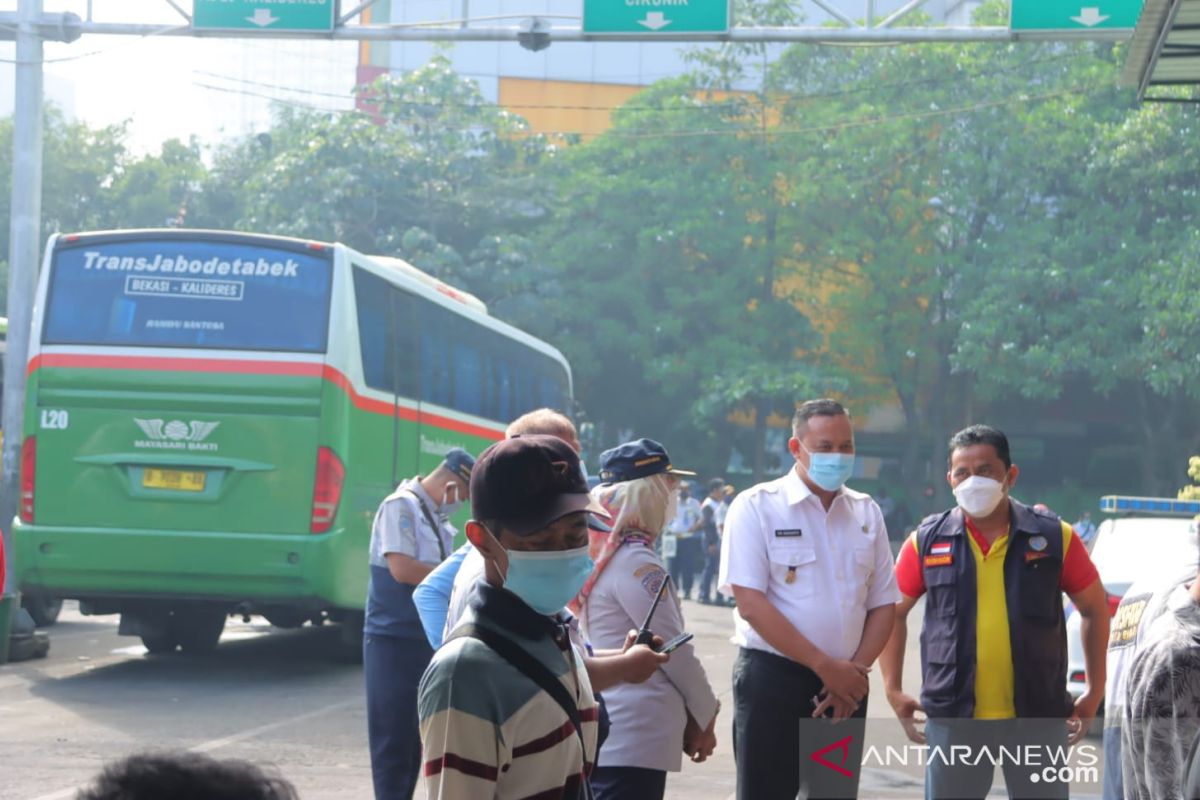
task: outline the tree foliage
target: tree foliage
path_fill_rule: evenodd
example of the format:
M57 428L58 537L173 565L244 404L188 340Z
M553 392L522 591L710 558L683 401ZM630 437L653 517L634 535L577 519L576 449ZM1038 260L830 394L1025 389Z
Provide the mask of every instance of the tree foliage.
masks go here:
M125 126L93 128L52 113L47 117L44 222L46 231L184 224L342 241L364 252L398 256L483 298L495 313L560 346L574 366L577 399L604 447L629 434L662 438L681 461L721 471L736 447L761 475L775 467L768 451L768 422L786 418L799 397L839 392L858 413L893 407L901 419L882 453L899 461L889 480L916 497L941 483L943 441L957 426L985 419L1027 430L1028 416L1051 412L1105 439L1092 448L1120 466L1110 491L1174 492L1184 458L1200 449L1200 353L1200 143L1192 110L1175 106L1136 106L1115 81L1124 53L1110 44L1019 43L862 48L728 45L696 52L692 74L656 83L614 112L609 132L565 148L548 143L437 56L422 69L381 80L366 90L371 113L332 113L284 107L268 131L205 149L199 142L168 142L149 156L129 152ZM793 7L773 2L736 5L738 19L764 25L792 23ZM10 176L11 123L0 123L0 177ZM987 2L979 9L980 22L1001 22L1003 3ZM1086 457L1063 468L1086 474Z

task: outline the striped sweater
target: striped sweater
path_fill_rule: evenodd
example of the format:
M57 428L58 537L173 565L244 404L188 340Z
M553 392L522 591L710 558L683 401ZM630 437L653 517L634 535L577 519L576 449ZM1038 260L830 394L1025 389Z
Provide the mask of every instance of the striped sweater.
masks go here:
M469 638L452 639L436 652L419 688L419 714L427 795L430 800L559 800L585 798L584 784L595 760L598 710L579 651L572 646L562 621L536 613L510 592L480 583L463 618L508 637L547 667L577 700L587 750L586 757L572 722L553 698L480 641Z

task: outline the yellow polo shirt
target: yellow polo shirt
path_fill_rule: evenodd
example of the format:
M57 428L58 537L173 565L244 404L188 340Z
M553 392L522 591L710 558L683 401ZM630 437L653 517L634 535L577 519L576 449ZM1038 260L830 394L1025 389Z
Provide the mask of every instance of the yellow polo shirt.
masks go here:
M977 596L976 609L976 671L974 683L975 709L974 717L978 719L1010 719L1016 717L1014 698L1014 670L1004 576L1004 565L1009 539L1009 534L1001 535L989 548L972 524L967 523L967 538L976 569ZM1077 539L1069 523L1063 522L1063 577L1060 584L1067 593L1079 591L1097 577L1084 546L1072 547ZM908 597L919 597L925 590L916 533L909 538L909 546L902 548L896 569L899 588Z

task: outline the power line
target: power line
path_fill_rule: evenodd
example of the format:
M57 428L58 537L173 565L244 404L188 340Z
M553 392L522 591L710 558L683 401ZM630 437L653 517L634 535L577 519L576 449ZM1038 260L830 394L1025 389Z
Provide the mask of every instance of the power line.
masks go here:
M1086 92L1087 88L1076 88L1040 95L993 101L955 108L867 118L836 124L798 128L770 128L761 132L756 129L677 131L665 133L627 133L611 129L600 135L615 136L626 139L691 138L728 135L741 136L757 136L764 135L769 137L815 133L833 133L844 130L913 119L926 119L957 115L1022 103L1034 103ZM572 135L564 133L543 133L543 135Z
M1019 71L1027 67L1060 61L1082 59L1086 54L1074 53L1024 61L1016 65L955 75L912 79L895 83L864 86L841 90L803 94L772 95L771 100L775 103L821 99L833 99L855 94L877 92L924 84L960 83L965 79L996 76ZM413 102L406 105L467 110L527 110L612 112L617 111L651 111L661 113L710 112L723 106L734 106L738 101L732 99L692 106L668 107L625 104L613 106L518 103L479 103ZM345 99L348 95L260 81L201 70L193 70L196 74L246 85L307 95ZM697 87L695 91L711 91ZM265 95L257 95L273 99Z
M965 114L1022 103L1037 103L1068 96L1084 94L1094 91L1097 87L1075 87L1054 92L1030 96L1026 95L951 108L862 118L834 124L793 128L769 128L764 131L757 129L739 128L657 132L651 133L627 132L611 128L596 135L616 137L631 140L680 139L731 136L739 137L758 136L774 137L836 132L908 120L930 119ZM338 114L361 113L356 109L344 109L326 108L289 101L247 90L196 83L199 87L223 92L264 98L302 109ZM589 135L583 131L537 131L537 135L549 137L570 137ZM467 131L470 127L462 127L461 131Z
M16 59L8 59L0 58L0 63L24 66L30 66L40 64L52 64L69 62L106 54L119 50L123 50L128 47L135 46L150 39L168 32L188 27L184 25L172 25L144 34L129 42L122 42L106 48L72 55L50 58L44 58L40 61L34 62L23 62ZM49 43L58 43L43 37L38 37Z
M347 93L336 93L253 80L202 70L193 70L193 74L226 81L263 88L276 89L292 93L331 98L354 100L355 96L353 90Z
M204 89L220 92L260 98L296 108L306 110L326 112L344 113L354 111L354 109L342 109L325 107L309 104L243 89L224 87L193 81L192 85Z

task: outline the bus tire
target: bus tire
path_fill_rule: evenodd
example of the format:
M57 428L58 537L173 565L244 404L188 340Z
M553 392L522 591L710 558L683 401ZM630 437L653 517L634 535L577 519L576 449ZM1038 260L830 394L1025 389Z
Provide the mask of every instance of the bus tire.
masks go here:
M23 595L22 600L22 605L29 613L38 627L47 627L55 624L60 614L63 603L61 598L45 595Z
M176 610L172 617L171 623L180 648L185 654L194 655L212 652L216 648L226 623L227 615L223 608L186 608Z
M144 634L139 635L141 640L148 653L154 655L161 655L174 653L178 645L178 643L173 630L169 629L158 633Z

